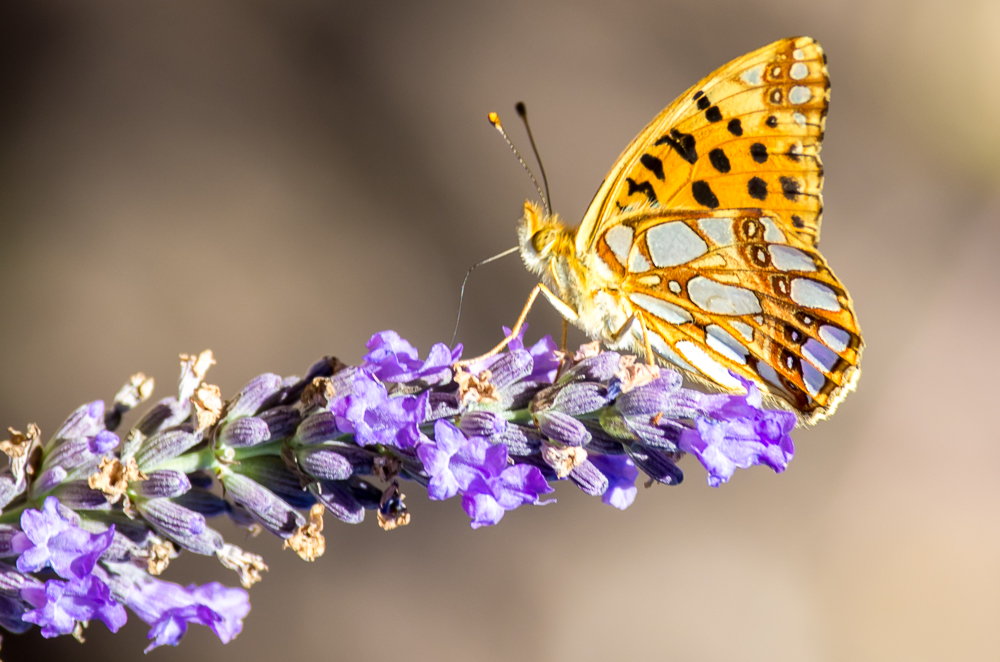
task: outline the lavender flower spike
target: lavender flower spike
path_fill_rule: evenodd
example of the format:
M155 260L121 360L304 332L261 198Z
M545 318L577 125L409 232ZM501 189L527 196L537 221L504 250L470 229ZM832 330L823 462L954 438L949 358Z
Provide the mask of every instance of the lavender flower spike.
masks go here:
M224 644L240 633L250 608L246 591L214 583L184 587L158 578L182 550L213 557L237 572L244 589L259 581L267 567L262 558L228 543L207 519L225 515L238 526L273 534L308 562L324 553L324 513L329 527L363 523L366 510L375 510L377 524L388 531L410 523L402 489L424 487L433 501L459 497L473 529L495 525L510 511L524 505L545 505L556 481L566 480L606 504L624 510L636 499L639 472L662 484L680 484L682 457L692 453L708 471L709 485L720 486L739 469L761 463L782 472L793 456L793 414L762 409L758 388L745 381L746 396L707 394L684 387L680 373L635 363L636 357L603 351L593 342L572 355L560 352L548 336L527 348L519 335L508 350L465 369L454 367L462 349L435 344L425 360L394 331L373 335L361 366L349 367L329 356L312 366L303 378L261 374L224 405L218 387L204 383L205 372L214 361L210 351L183 357L178 396L155 404L120 438L103 426L118 427L124 413L147 397L152 379L133 377L136 395L117 399L110 414L99 399L77 409L42 449L37 425L3 443L11 465L0 472L0 575L0 627L18 633L38 624L44 637L79 633L86 622L99 618L114 632L126 621L126 607L150 625L148 649L179 643L191 623L208 626Z

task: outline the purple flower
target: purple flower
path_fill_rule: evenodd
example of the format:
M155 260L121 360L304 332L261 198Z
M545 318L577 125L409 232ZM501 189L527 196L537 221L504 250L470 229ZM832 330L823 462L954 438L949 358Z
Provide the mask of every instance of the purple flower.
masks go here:
M525 504L534 504L543 505L552 501L540 501L538 496L554 491L537 467L526 464L521 464L508 467L498 474L475 477L464 492L462 502L463 508L472 519L471 525L473 529L498 523L506 512ZM506 457L506 449L502 447Z
M498 475L507 465L507 454L506 447L502 445L493 445L481 437L467 437L450 423L443 420L437 420L434 427L434 440L421 443L417 449L417 453L426 470L432 476L428 486L428 495L433 500L447 500L468 487L476 477Z
M46 497L42 511L27 509L21 514L21 527L31 544L18 558L16 565L21 572L36 572L49 564L58 575L66 579L82 579L91 573L98 558L111 545L114 535L114 524L103 533L91 534L78 527L71 515L64 511L56 497Z
M418 427L424 420L427 412L427 391L417 396L405 396L389 397L383 384L365 370L358 370L353 379L353 393L333 402L331 406L339 427L348 432L354 433L356 442L360 445L380 444L402 448L412 448L423 438Z
M632 504L637 494L635 481L639 473L634 463L625 455L607 455L589 454L588 459L608 478L609 486L602 496L602 502L613 507L623 510Z
M746 396L716 395L704 396L705 411L711 418L697 417L696 428L682 431L679 442L680 449L696 456L709 472L708 483L715 488L728 481L737 468L746 468L759 464L767 465L777 472L783 472L794 455L794 447L789 433L796 423L793 413L760 409L761 395L755 384L740 379L747 390Z
M560 364L560 357L556 354L558 347L551 337L546 335L527 350L533 359L533 372L523 381L534 382L543 382L550 383L554 380ZM519 334L509 344L510 351L525 349L523 341L524 335L529 325L524 324ZM510 335L510 329L503 327L505 336Z
M186 632L189 622L208 626L225 644L241 632L243 624L242 619L249 613L250 607L247 591L236 588L229 588L214 582L199 586L192 584L186 588L173 583L155 579L131 566L122 565L117 567L124 574L111 576L109 580L119 596L144 621L152 626L147 637L154 641L146 648L146 652L162 645L177 645Z
M529 324L524 324L517 336L513 337L508 346L508 353L519 351L527 351L532 360L532 370L527 376L518 377L518 381L551 383L554 379L560 362L557 352L557 346L550 336L545 336L530 348L526 349L523 342L523 338L528 328ZM491 369L493 365L502 359L506 355L501 353L474 363L467 367L472 374L478 374L486 369ZM510 335L511 329L503 327L504 337Z
M366 345L370 352L363 357L364 362L363 366L383 382L393 382L402 383L422 380L428 384L437 384L447 381L451 375L450 366L461 358L462 348L459 344L453 351L442 343L435 344L431 349L425 361L419 361L417 350L394 331L389 330L374 334Z
M125 609L112 598L108 586L96 576L89 575L82 578L69 581L49 580L43 586L27 586L21 589L21 597L35 608L23 614L22 620L42 626L41 633L46 638L72 633L78 621L86 622L98 618L114 633L128 620Z

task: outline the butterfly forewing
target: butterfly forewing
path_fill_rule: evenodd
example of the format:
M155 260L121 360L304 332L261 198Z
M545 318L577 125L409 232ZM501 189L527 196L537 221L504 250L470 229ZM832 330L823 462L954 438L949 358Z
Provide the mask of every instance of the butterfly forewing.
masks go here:
M767 208L778 223L814 244L818 241L822 201L822 165L818 157L829 97L829 80L822 50L814 40L805 37L783 40L732 61L687 91L657 117L625 151L602 185L577 234L577 250L585 249L620 214L639 205L707 211L724 208Z

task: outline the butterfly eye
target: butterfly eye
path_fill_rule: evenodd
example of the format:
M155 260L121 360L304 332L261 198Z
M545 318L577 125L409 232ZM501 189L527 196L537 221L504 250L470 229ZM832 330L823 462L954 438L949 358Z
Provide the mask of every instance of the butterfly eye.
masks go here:
M555 241L555 234L550 228L545 228L535 233L532 237L531 243L535 251L540 255L544 255L550 252Z

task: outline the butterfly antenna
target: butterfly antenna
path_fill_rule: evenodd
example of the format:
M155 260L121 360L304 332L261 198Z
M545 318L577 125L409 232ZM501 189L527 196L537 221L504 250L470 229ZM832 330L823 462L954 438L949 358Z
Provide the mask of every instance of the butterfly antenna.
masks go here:
M528 174L535 186L541 198L547 213L551 214L551 210L546 193L539 184L533 173L525 162L512 142L507 135L500 122L498 114L491 111L488 115L488 120L502 136L523 168Z
M468 279L473 271L479 266L489 263L516 252L520 249L516 246L501 253L474 264L467 272L464 279L461 287L459 307L456 321L450 346L454 347L460 322L465 290Z
M519 101L515 106L516 111L524 123L534 155L539 166L545 190L546 198L546 210L551 216L551 198L545 170L528 121L526 106L524 102Z

